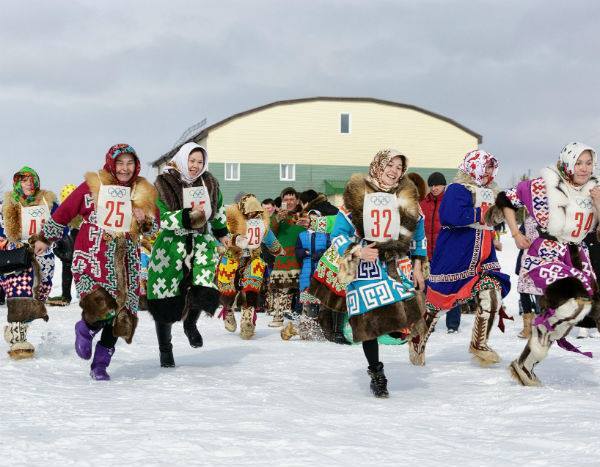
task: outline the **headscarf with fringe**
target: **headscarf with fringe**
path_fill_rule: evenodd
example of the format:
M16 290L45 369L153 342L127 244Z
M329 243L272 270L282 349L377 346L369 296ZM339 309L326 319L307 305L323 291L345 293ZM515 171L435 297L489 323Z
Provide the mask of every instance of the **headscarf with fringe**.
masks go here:
M408 160L405 155L394 149L385 149L378 152L375 156L369 167L369 174L365 179L382 191L390 191L398 187L400 181L406 172L408 164ZM382 180L385 167L396 157L402 158L402 173L397 182L393 185L387 185Z

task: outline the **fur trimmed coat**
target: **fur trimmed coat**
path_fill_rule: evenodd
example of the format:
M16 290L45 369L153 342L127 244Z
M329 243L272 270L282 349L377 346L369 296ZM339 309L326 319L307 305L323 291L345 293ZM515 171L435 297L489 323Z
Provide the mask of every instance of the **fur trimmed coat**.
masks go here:
M86 173L84 182L77 187L58 208L44 227L42 235L46 242L54 242L60 239L66 226L79 215L82 219L79 233L75 241L72 266L73 278L81 300L96 289L103 288L116 302L119 310L123 310L133 314L137 313L140 292L139 287L140 254L139 243L141 234L151 236L158 230L159 223L155 206L157 197L156 191L150 182L139 176L131 187L132 199L132 207L142 209L146 217L140 226L133 215L129 232L116 234L105 231L97 225L96 209L100 185L118 185L117 180L105 170ZM102 318L110 319L113 315Z
M423 219L420 213L417 189L410 179L405 177L401 179L399 185L393 192L397 199L397 204L400 217L400 234L398 239L377 243L379 258L376 263L362 261L357 256L357 248L372 242L364 241L363 218L363 206L365 194L380 191L368 182L362 174L356 174L351 177L344 192L344 206L338 213L332 235L332 246L340 256L339 265L339 278L341 283L345 285L345 299L353 334L353 338L356 342L374 339L384 334L406 332L421 316L421 310L412 281L410 256L426 261L426 244ZM325 306L331 308L328 298L328 293L319 296ZM334 293L332 299L337 300Z
M7 316L8 322L26 322L40 318L47 321L48 317L44 303L47 299L51 290L55 258L50 248L44 255L34 255L32 267L24 271L2 275L0 275L0 283L6 295L8 312ZM2 220L0 230L0 237L5 237L8 241L4 248L11 250L20 247L25 243L21 237L21 203L15 202L11 192L6 192L2 206ZM34 201L27 207L47 205L51 213L57 209L56 197L52 192L45 190L39 190ZM36 240L37 234L29 239L30 243Z

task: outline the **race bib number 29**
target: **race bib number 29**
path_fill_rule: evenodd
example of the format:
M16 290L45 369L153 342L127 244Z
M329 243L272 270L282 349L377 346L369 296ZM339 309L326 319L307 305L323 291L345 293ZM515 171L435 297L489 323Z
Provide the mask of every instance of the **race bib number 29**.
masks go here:
M97 220L98 226L105 230L116 232L129 232L132 218L131 189L128 187L124 187L116 185L102 185L99 192L97 212Z

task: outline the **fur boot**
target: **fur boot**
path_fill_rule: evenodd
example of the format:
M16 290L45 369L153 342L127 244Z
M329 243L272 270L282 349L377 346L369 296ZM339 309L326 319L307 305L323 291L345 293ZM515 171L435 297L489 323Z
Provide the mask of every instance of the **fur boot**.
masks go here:
M501 304L501 299L499 291L495 289L488 289L480 292L477 298L478 306L473 326L472 335L469 352L473 354L481 365L484 366L500 362L501 358L487 343L494 322L495 314L499 311Z
M224 326L227 331L231 332L235 332L237 328L237 324L234 312L231 308L227 306L223 306L222 310L219 316L223 318L224 322Z
M304 340L319 341L324 341L325 337L316 317L311 317L303 314L299 320L298 328L298 332L300 339Z
M22 359L31 358L34 356L35 348L31 343L27 341L27 336L28 324L20 322L10 322L5 326L4 335L6 342L10 344L10 348L8 352L9 356L15 360Z
M523 313L523 327L522 331L518 334L518 337L524 339L528 339L531 335L531 328L534 315L533 313Z
M298 330L291 320L281 331L280 334L282 339L287 341L291 339L293 336L298 335Z
M247 307L242 307L241 313L240 332L240 337L246 340L251 339L254 335L255 331L256 315L254 307L249 306ZM233 315L233 312L230 313Z
M378 398L389 398L389 393L387 389L387 379L384 373L383 369L383 365L380 361L376 365L368 367L368 373L371 379L370 389L374 396Z
M533 325L531 335L525 348L519 357L511 363L509 368L513 378L522 385L527 386L541 386L541 382L534 372L534 367L544 359L547 355L552 343L566 336L577 322L584 318L591 309L591 302L588 298L580 297L569 299L557 308L554 315L548 318L548 323L553 330L550 330L545 323Z
M416 366L425 366L425 354L426 344L439 319L439 312L432 310L428 310L424 317L417 321L412 328L408 343L409 351L409 359L412 364Z

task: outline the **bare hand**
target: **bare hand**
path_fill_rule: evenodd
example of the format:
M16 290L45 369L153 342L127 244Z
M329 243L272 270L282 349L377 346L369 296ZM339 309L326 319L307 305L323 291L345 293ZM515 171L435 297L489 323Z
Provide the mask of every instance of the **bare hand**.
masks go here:
M590 190L590 195L593 201L596 206L600 205L600 186L596 186Z
M231 245L231 238L227 235L220 238L219 239L220 242L226 247L230 247Z
M365 246L360 249L360 258L365 261L370 262L375 262L377 259L379 254L376 245L376 243L372 243L366 246Z
M425 281L422 269L421 263L419 262L415 262L415 266L413 270L413 282L415 286L416 289L420 291L424 291L425 289Z
M531 245L531 240L520 232L514 236L515 243L518 248L524 250L524 249L528 249Z
M310 221L308 218L304 217L297 220L296 224L303 227L308 228Z
M235 245L243 249L248 247L248 240L246 236L244 235L238 235L235 239Z
M40 256L38 255L43 255L47 252L48 248L47 244L39 240L37 240L34 245L34 251L35 255Z
M134 206L133 211L134 216L138 223L143 223L146 217L144 212L141 208L137 207L135 207Z

